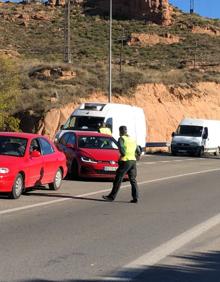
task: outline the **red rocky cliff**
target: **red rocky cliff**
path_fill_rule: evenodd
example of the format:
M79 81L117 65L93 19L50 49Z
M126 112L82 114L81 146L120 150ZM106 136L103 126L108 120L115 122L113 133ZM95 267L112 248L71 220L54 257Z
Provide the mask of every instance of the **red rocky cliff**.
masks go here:
M113 14L115 17L132 18L142 18L146 20L146 21L150 21L158 24L167 25L171 24L171 8L167 0L116 0L112 0L113 8ZM96 5L103 13L108 14L109 12L109 0L96 0Z
M113 8L113 16L118 17L130 19L134 18L139 19L143 19L146 21L151 22L162 25L171 25L171 17L172 9L169 4L168 0L112 0ZM84 6L91 5L87 3L92 3L93 9L102 14L109 15L109 6L110 0L95 0L91 1L79 0L75 0L75 5L80 4L86 4ZM65 4L65 0L49 0L49 4L53 6L62 6Z

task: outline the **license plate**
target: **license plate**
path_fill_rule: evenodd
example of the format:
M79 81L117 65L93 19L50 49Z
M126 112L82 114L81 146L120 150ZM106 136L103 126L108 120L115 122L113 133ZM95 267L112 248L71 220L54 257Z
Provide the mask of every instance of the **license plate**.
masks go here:
M188 152L185 150L178 150L178 152L183 153Z
M116 171L117 169L117 167L113 167L105 166L104 169L104 171Z

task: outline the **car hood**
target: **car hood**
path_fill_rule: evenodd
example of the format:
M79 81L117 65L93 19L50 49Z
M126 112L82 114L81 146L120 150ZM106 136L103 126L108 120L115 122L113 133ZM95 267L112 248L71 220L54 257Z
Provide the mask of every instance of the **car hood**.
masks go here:
M98 149L81 149L80 151L80 155L82 155L90 157L98 161L118 161L119 159L120 154L118 150L114 150Z
M199 143L201 139L201 137L197 137L185 136L174 136L172 140L172 142L188 143L194 142Z

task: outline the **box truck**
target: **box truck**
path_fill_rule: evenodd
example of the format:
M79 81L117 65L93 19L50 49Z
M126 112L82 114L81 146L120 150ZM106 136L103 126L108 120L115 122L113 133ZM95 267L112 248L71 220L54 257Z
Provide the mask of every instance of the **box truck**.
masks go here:
M134 106L124 104L110 103L82 103L79 107L75 109L66 122L61 128L59 132L56 135L55 139L60 138L65 130L79 130L98 131L101 124L105 122L107 126L111 129L112 135L117 141L119 137L119 127L123 125L127 126L128 134L133 137L136 141L138 146L143 150L145 150L146 142L146 121L144 112L142 108Z
M184 118L180 123L176 131L172 133L171 150L171 154L175 155L179 153L187 153L192 155L201 156L206 152L216 154L214 155L219 155L220 143L220 121L218 120L197 119L189 118Z

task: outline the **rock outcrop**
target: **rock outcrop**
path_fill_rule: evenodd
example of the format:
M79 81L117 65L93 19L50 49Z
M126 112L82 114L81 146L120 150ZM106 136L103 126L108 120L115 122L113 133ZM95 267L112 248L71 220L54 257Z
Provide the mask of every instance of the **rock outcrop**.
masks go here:
M119 0L112 0L113 12L114 17L130 18L128 19L135 18L141 18L147 21L153 22L158 24L167 25L171 24L171 16L172 10L167 0L123 0L117 1ZM105 14L109 15L109 0L97 0L94 1L97 8Z
M41 80L68 80L72 79L76 77L76 72L72 71L73 70L64 69L61 67L48 67L44 66L46 67L39 67L35 69L34 69L29 73L29 77Z
M134 97L132 98L120 96L118 97L113 97L113 102L135 105L143 108L145 113L148 128L147 137L147 141L153 141L157 142L170 141L171 137L171 133L175 130L178 124L183 117L201 118L210 119L216 119L220 120L220 84L209 82L202 83L198 83L192 86L185 84L178 86L173 85L167 86L163 84L146 84L138 86ZM101 93L96 93L88 99L80 99L76 103L71 103L60 109L53 109L47 113L39 125L38 132L46 135L53 139L61 124L63 124L76 107L81 103L86 102L107 102L107 97Z
M163 44L168 45L176 43L179 43L181 38L178 36L173 35L168 33L163 36L158 35L156 34L138 33L132 33L128 43L129 46L133 46L137 45L142 47L149 46L153 46L157 44Z
M211 36L220 36L220 28L216 29L218 28L214 27L216 28L212 27L207 27L193 26L192 29L192 33L203 34L207 34Z

